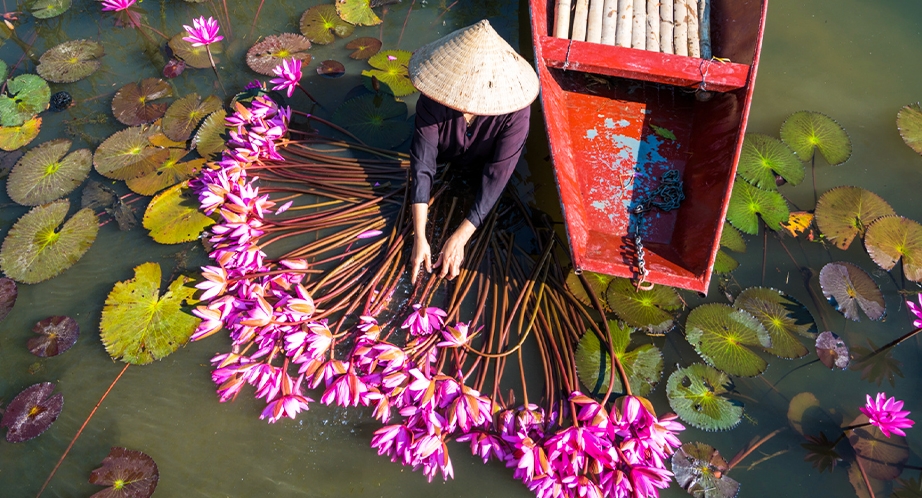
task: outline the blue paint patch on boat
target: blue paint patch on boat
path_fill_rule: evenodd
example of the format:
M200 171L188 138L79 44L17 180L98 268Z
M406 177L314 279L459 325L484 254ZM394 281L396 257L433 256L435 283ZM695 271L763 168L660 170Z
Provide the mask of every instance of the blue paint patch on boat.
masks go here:
M596 129L589 129L591 130L587 130L586 138L590 139L591 140L598 136L598 133Z
M626 161L635 162L638 157L641 142L637 139L629 136L612 134L610 137L613 144L617 149L617 157L622 160Z

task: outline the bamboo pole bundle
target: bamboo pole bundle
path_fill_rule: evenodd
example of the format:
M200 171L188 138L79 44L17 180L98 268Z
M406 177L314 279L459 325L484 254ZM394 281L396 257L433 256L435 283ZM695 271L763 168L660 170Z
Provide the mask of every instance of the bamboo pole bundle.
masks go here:
M577 0L575 6L573 17L573 25L571 37L572 40L581 41L586 41L588 9L589 0Z
M637 49L646 49L646 7L645 9L646 0L633 0L633 15L632 32L631 47Z
M601 39L601 44L612 45L616 45L616 34L618 31L618 5L620 0L605 0L603 8L603 13Z
M711 59L713 54L712 52L710 34L710 0L698 0L699 24L701 55L702 59Z
M601 43L601 37L602 21L604 9L604 4L605 0L591 0L588 13L586 37L585 41L595 43Z
M687 0L674 0L674 22L675 26L674 33L674 43L675 55L688 56L688 24L687 19L688 15L687 8Z
M698 0L685 0L687 3L687 7L686 11L687 15L687 27L688 49L688 54L690 57L701 58L698 13Z
M617 23L617 36L615 44L622 47L631 47L632 35L633 11L634 0L617 0L617 13L616 17Z
M674 0L660 0L660 51L667 54L674 54Z
M554 31L554 36L560 38L569 38L570 14L571 0L556 0Z
M647 0L646 13L646 38L645 49L651 51L660 52L660 0Z

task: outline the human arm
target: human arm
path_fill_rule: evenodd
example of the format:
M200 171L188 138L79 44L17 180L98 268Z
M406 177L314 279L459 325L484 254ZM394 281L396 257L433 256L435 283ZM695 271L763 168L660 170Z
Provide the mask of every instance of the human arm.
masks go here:
M425 229L427 220L428 208L428 203L415 203L411 205L413 229L413 248L411 256L411 283L415 285L420 269L424 267L426 271L431 273L432 269L431 258L431 250L425 234Z
M410 261L411 283L415 284L421 267L431 273L431 249L426 237L426 225L431 187L436 170L438 134L439 110L428 98L421 96L417 105L415 127L410 152L410 183L411 209L413 228L413 248Z
M460 267L464 260L464 249L470 238L477 229L470 220L465 219L447 240L443 246L439 258L432 268L441 268L439 275L441 277L446 277L450 280L454 279L460 272Z

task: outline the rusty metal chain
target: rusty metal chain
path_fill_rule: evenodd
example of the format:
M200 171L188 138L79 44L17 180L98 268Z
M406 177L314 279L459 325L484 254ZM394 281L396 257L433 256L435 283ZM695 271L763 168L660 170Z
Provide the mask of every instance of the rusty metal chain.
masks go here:
M635 286L636 291L653 289L653 284L646 285L646 278L649 272L646 267L645 252L642 240L643 227L645 219L645 214L655 208L665 212L677 209L685 198L681 177L678 170L672 169L662 175L660 185L644 200L639 203L631 210L632 214L637 215L637 221L635 225L634 244L638 270Z

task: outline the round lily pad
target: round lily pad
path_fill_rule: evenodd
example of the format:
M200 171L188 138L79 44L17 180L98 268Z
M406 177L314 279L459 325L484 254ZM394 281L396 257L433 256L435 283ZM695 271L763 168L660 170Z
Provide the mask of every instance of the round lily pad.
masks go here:
M335 111L331 119L335 123L350 131L363 141L369 145L384 148L390 148L405 142L413 133L413 124L407 121L407 108L406 104L386 95L380 95L366 94L346 101Z
M347 22L355 25L364 26L371 26L380 24L382 22L370 7L370 0L337 0L335 3L337 12L340 17Z
M42 118L38 117L33 117L20 126L0 126L0 149L7 151L14 151L30 143L38 134L41 128Z
M731 430L740 423L743 412L742 404L725 396L732 388L732 382L727 374L709 366L701 364L692 364L687 367L678 369L671 374L667 382L666 391L670 406L682 420L697 428L708 431Z
M869 425L848 431L848 440L868 477L884 480L893 480L900 476L906 463L910 456L909 448L906 437L892 434L888 439L877 426ZM867 416L863 414L852 421L849 425L867 424L869 420Z
M171 79L175 78L179 76L184 72L186 65L185 61L175 58L171 58L165 65L162 72L163 76L167 78Z
M903 107L899 112L897 118L897 125L899 132L905 143L917 153L922 154L922 105L915 103Z
M824 236L840 249L847 249L856 235L863 237L867 226L875 220L882 217L896 214L891 206L881 197L865 189L851 186L842 186L830 190L824 193L817 202L815 213L815 219L818 227Z
M48 109L51 93L47 82L39 76L31 74L23 74L7 81L7 95L0 96L0 125L7 127L14 127L23 126L37 114Z
M9 428L6 437L7 441L13 443L23 442L39 436L53 424L63 409L63 393L51 395L56 385L49 382L35 384L24 390L15 397L6 408L0 423L0 427Z
M0 277L0 321L6 318L13 308L18 296L18 289L14 280L6 277Z
M871 258L882 268L889 271L902 259L903 272L907 279L916 282L922 281L922 225L913 220L897 216L886 216L876 220L868 226L864 239L866 249Z
M822 268L819 278L823 294L835 308L847 318L854 321L861 321L858 312L859 307L873 321L882 319L886 313L886 304L880 289L869 274L858 266L847 262L833 262L827 264Z
M624 368L630 383L633 394L639 396L647 396L656 387L662 376L663 364L661 351L656 346L649 344L640 345L627 353L627 349L631 342L631 328L612 320L609 325L613 350ZM587 393L604 395L608 389L612 366L607 347L603 347L594 332L586 331L580 341L575 354L575 360L578 376L587 389ZM623 393L625 391L618 375L616 373L613 393Z
M309 39L299 34L287 33L268 36L251 47L247 53L246 60L248 66L257 73L269 76L275 76L272 70L284 61L300 60L304 66L311 61L312 57L307 51L312 47Z
M768 190L777 190L775 175L779 175L792 185L797 185L804 179L805 173L803 164L789 147L776 138L761 134L747 133L745 137L738 166L738 173L743 179L761 189Z
M41 282L57 275L77 262L91 246L98 232L98 222L95 214L90 209L82 209L74 215L58 230L69 209L69 202L64 199L41 206L37 206L21 217L9 231L0 249L0 268L9 277L19 282L31 284Z
M345 66L341 63L335 60L325 60L317 67L317 73L321 76L330 79L338 78L344 75L345 71Z
M767 227L775 231L780 230L782 222L789 221L789 211L785 200L778 192L762 190L746 182L737 181L734 184L728 209L727 220L742 232L752 235L758 234L758 217L760 214Z
M809 392L801 392L790 399L787 415L788 421L792 428L800 434L805 434L804 427L804 417L807 411L814 408L820 408L821 406L815 395Z
M848 367L850 362L849 349L843 340L837 335L830 331L825 331L817 335L815 343L816 352L820 360L827 368L832 369L838 368L844 370Z
M163 244L176 244L196 240L205 228L216 222L202 213L199 209L198 200L193 196L187 196L188 182L184 182L167 189L152 199L145 212L143 219L143 226L149 231L152 238L157 242Z
M189 152L183 149L170 149L170 154L167 160L155 171L143 176L127 180L126 184L132 191L141 195L151 196L166 188L191 178L197 174L205 163L205 159L196 159L183 162L179 161Z
M354 50L349 57L353 59L364 60L369 58L376 54L382 47L382 43L379 39L371 37L361 37L353 40L346 44L345 48Z
M719 249L714 261L713 272L720 274L729 274L739 267L739 262L734 258L728 254L723 249Z
M192 298L197 289L184 285L192 280L181 275L170 284L166 293L160 295L161 269L159 264L148 262L134 268L135 275L133 279L116 283L106 300L100 323L100 335L106 350L112 358L132 364L146 364L164 357L175 351L189 340L200 320L182 310L183 304Z
M98 59L106 53L101 43L89 40L74 40L62 43L46 51L40 58L36 70L41 77L50 82L59 83L69 83L83 79L97 71L102 63Z
M67 154L72 144L69 139L56 139L42 144L28 151L17 163L11 172L7 184L7 193L13 201L23 205L33 206L47 203L67 195L82 184L91 170L92 154L88 149L80 149Z
M614 277L598 273L585 271L581 272L588 282L594 295L599 299L600 303L608 309L606 298L606 291L609 284ZM566 285L569 291L582 303L587 306L592 306L592 302L586 290L583 286L581 280L574 270L569 271L566 281Z
M193 93L174 102L166 112L162 125L164 134L170 139L183 142L189 139L198 124L206 117L222 107L221 100L214 95L207 97L203 102L197 93Z
M118 90L113 99L112 104L113 114L118 121L130 127L153 122L162 117L166 113L168 103L152 103L155 100L171 96L172 92L171 86L161 79L157 78L147 78L138 83L129 83Z
M719 303L712 303L699 306L690 313L686 322L686 338L707 363L731 375L752 377L761 374L767 367L767 362L748 348L753 346L767 349L772 347L770 335L763 325L750 313Z
M125 180L145 175L154 171L169 157L169 150L153 146L150 142L150 138L161 130L155 126L139 126L125 129L117 132L105 140L96 150L93 157L93 161L96 171L106 177L118 180Z
M112 447L109 454L102 462L102 466L92 471L89 480L91 484L109 487L104 490L94 494L90 498L149 498L155 491L159 478L159 470L154 460L143 452L131 450L121 447Z
M812 316L807 308L792 298L775 289L759 287L752 287L743 291L733 303L734 307L747 311L755 317L765 327L771 338L771 347L765 350L770 353L781 358L790 359L799 358L807 355L809 351L796 336L800 336L813 339L817 332L816 326Z
M60 15L67 11L72 6L72 0L33 0L28 6L33 16L39 19L46 19L55 17Z
M37 322L31 330L39 336L28 339L27 346L31 354L41 357L53 357L65 352L75 344L79 335L79 325L73 318L66 316L52 316Z
M303 35L305 36L312 42L320 44L328 44L333 42L336 36L343 38L351 35L355 29L354 25L344 21L339 15L334 5L324 4L312 7L303 13L300 22L300 29Z
M387 50L378 53L370 58L367 63L376 69L363 71L362 75L370 78L375 77L383 90L397 97L409 95L417 91L410 80L408 70L408 65L412 53L404 50Z
M211 68L211 63L208 54L209 49L215 62L217 65L220 61L216 55L223 52L223 46L222 42L218 42L205 46L194 47L191 42L186 41L181 38L188 36L187 32L183 31L171 38L168 44L172 50L175 57L184 62L186 66L197 68Z
M697 442L683 444L672 457L672 469L677 483L691 495L697 498L734 498L738 495L740 487L739 483L726 475L729 469L727 463L717 450L706 444Z
M218 156L227 148L225 139L222 136L227 130L225 123L227 112L223 109L219 109L211 114L205 119L193 138L191 144L198 152L203 157L210 160Z
M782 125L780 132L781 139L804 161L811 160L815 149L819 152L830 165L838 165L847 161L851 155L852 147L850 140L843 127L831 118L821 113L809 111L800 111L789 116Z
M725 222L721 234L720 245L732 251L741 253L746 251L746 243L741 233L729 223Z
M632 327L643 329L649 334L656 335L663 335L674 327L674 312L678 310L683 306L683 302L675 290L670 287L659 285L650 290L636 291L633 284L629 279L619 278L613 278L609 284L605 296L610 308L619 318Z

